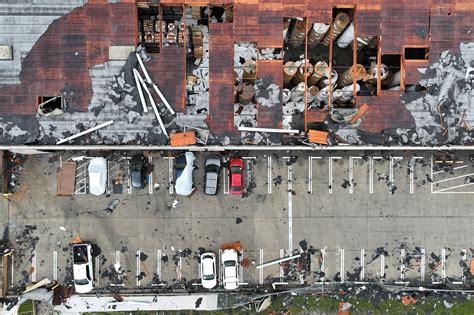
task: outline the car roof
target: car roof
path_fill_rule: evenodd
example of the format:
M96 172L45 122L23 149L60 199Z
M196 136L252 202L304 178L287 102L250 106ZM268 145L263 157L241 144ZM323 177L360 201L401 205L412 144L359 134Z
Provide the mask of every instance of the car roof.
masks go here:
M215 272L214 267L214 263L215 259L209 256L205 257L207 258L202 259L203 273L204 274L208 275L216 273Z
M238 254L236 250L232 249L225 249L222 253L222 259L223 261L232 260L237 260Z
M221 161L219 157L217 156L208 156L206 159L205 163L206 167L208 165L215 165L220 167L221 163Z
M74 279L87 279L87 276L86 271L88 267L88 265L86 264L74 264L73 267L73 271Z

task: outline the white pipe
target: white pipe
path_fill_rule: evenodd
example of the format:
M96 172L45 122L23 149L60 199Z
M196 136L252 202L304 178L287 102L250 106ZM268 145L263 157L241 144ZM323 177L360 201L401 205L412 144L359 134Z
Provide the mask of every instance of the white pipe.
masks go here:
M462 151L474 151L474 146L462 145L444 146L400 146L342 145L324 146L310 145L273 145L269 146L265 145L235 145L221 146L217 145L211 146L184 146L176 147L168 145L125 145L114 144L110 145L67 145L63 146L49 145L0 145L0 150L6 150L19 152L24 150L63 151L105 150L114 151L138 151L142 150L153 151L169 150L174 151L180 151L187 150L196 152L203 151L211 151L215 152L236 150L237 151L292 151L296 152L301 151L323 151L327 152L336 151L409 151L429 151L434 152L453 151L457 150Z
M256 266L256 269L261 269L272 265L279 264L279 263L291 260L301 257L301 254L297 254L297 255L292 256L279 259L265 263L261 264Z
M94 131L110 125L115 121L111 120L104 123L91 128L74 135L64 139L60 140L55 144L58 145L73 139L77 138Z
M354 26L352 22L341 35L337 40L337 45L341 48L345 48L351 44L354 40Z
M148 112L146 104L143 93L142 86L138 78L139 74L140 75L138 71L134 68L133 70L134 78L139 95L143 110L144 114Z
M153 86L153 88L159 96L160 98L171 113L173 116L175 113L175 112L157 86L152 80L148 73L140 56L137 52L136 55L136 57L145 76L146 81Z
M151 106L160 125L164 134L169 138L168 134L162 120L160 115L158 111L154 100L143 79L139 73L137 72L138 75L137 76L145 91L146 92L150 102Z
M276 133L285 133L296 134L300 132L299 130L281 129L264 128L246 127L239 127L238 130L240 131L257 132Z
M153 82L150 77L147 71L139 54L137 53L136 52L136 57L143 72L145 76L146 81L150 84L153 84Z

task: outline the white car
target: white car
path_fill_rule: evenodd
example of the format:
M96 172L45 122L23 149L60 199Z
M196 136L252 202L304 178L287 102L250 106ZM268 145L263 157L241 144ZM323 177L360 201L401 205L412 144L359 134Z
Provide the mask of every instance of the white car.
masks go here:
M222 252L223 276L223 281L224 289L229 290L233 290L238 288L239 284L239 265L238 252L233 249L227 249Z
M100 195L104 193L106 189L107 179L107 162L105 158L99 157L91 159L88 167L89 179L89 192L94 195Z
M211 289L215 287L217 285L216 266L216 257L214 253L209 252L207 253L203 253L201 256L201 282L203 287L207 289Z
M79 244L73 244L73 275L75 290L78 293L87 293L93 290L93 276L92 253L92 245L89 243L81 243Z

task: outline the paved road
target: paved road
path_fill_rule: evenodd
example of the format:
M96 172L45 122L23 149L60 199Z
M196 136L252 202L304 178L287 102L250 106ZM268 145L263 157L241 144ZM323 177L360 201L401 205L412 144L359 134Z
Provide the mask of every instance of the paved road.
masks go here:
M244 256L257 264L285 256L302 247L310 252L310 274L296 269L287 277L290 267L281 268L277 265L258 270L252 265L242 269L241 282L250 285L266 282L312 283L316 281L362 281L409 282L413 284L447 281L451 283L463 282L461 261L470 261L473 217L472 194L474 188L469 179L473 174L473 166L467 157L461 156L448 159L434 155L341 154L333 155L256 152L244 155L246 166L246 190L244 197L225 194L223 176L218 196L210 197L203 194L203 164L208 153L198 153L194 178L197 192L188 198L174 195L170 189L173 178L173 160L159 155L151 157L154 168L151 186L139 191L129 191L125 184L123 194L113 194L109 197L78 194L72 198L56 196L56 174L60 158L55 155L30 157L20 178L21 187L8 204L4 198L1 205L2 217L8 219L8 234L12 240L18 238L13 271L13 284L26 283L46 277L64 280L70 276L71 263L69 243L75 235L97 244L97 287L115 285L131 287L182 281L199 285L199 265L196 255L203 250L218 252L221 244L241 240ZM122 171L126 183L127 160L118 155L111 159L111 169ZM113 212L104 210L114 198L121 201ZM122 276L116 280L112 265L120 262ZM72 156L64 153L63 160ZM223 156L226 160L234 154Z

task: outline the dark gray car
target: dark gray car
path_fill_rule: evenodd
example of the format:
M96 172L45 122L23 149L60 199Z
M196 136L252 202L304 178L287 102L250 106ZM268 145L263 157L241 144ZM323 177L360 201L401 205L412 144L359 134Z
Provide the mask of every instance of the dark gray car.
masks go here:
M219 175L221 164L221 159L217 156L208 156L205 162L205 184L204 191L206 195L217 195L218 185Z

